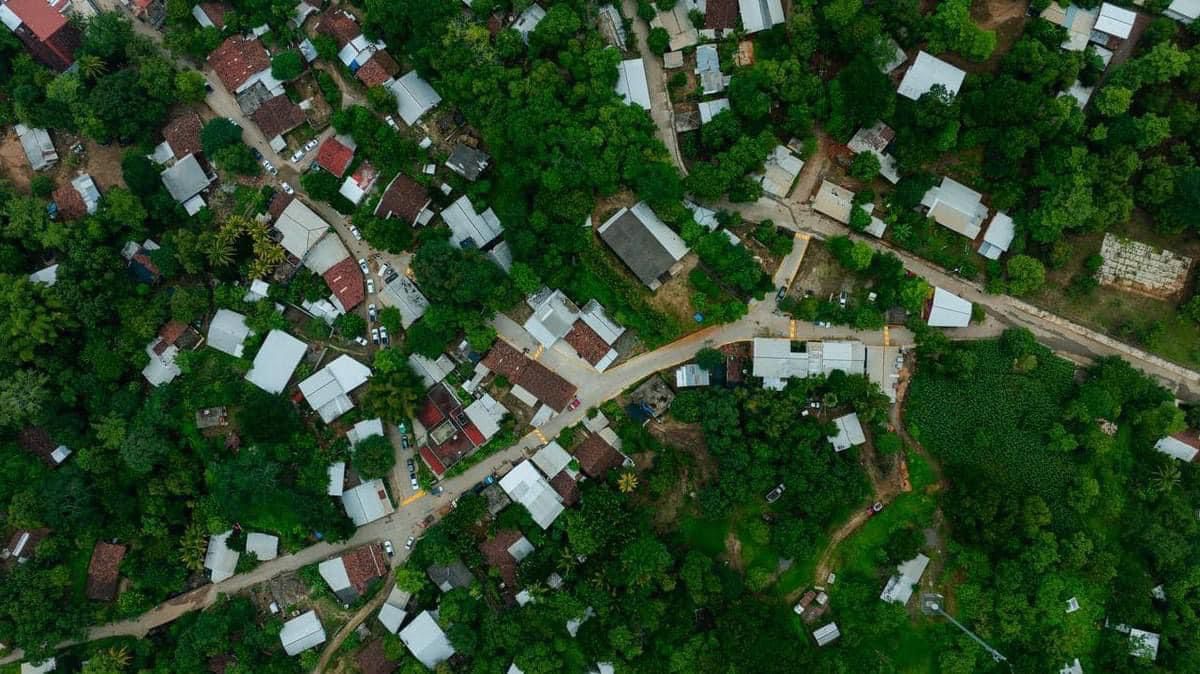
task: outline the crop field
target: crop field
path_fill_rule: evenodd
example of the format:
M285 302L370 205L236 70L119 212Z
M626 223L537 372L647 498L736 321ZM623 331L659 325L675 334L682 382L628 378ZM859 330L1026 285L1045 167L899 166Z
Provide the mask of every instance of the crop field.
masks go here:
M1038 366L1029 373L1015 373L1010 359L1002 353L997 341L982 341L961 346L974 354L977 365L968 376L930 373L929 368L919 369L911 385L907 410L908 430L948 467L967 467L993 475L997 488L1019 494L1038 493L1049 501L1060 499L1070 472L1070 459L1046 449L1045 435L1059 419L1062 406L1072 389L1073 365L1043 349L1038 352Z

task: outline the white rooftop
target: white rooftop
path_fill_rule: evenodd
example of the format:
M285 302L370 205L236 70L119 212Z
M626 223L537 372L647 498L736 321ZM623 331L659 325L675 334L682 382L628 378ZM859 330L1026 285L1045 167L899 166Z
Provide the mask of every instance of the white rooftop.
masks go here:
M824 180L812 202L812 209L844 224L848 224L853 206L854 193L848 189L827 180Z
M57 666L56 659L52 657L36 664L29 662L22 662L20 666L20 674L45 674L56 670Z
M218 583L233 576L235 572L240 553L228 547L227 540L232 534L232 529L221 534L210 536L203 566L211 571L211 578L213 583Z
M493 398L490 394L484 393L483 396L473 402L464 409L464 413L478 429L487 442L499 432L501 422L508 411L504 406Z
M271 330L254 359L252 367L245 377L249 381L269 393L278 394L284 390L293 373L307 351L307 344L280 330Z
M999 258L1001 254L1007 251L1015 236L1015 226L1012 218L1003 212L997 212L992 218L978 252L986 258L994 260Z
M415 353L409 356L409 361L413 369L421 378L426 388L432 387L441 381L453 371L455 367L454 362L445 354L439 355L436 361Z
M1133 628L1129 631L1130 654L1138 658L1146 659L1152 661L1156 660L1160 641L1160 634Z
M761 31L784 22L785 18L782 5L780 0L739 0L739 9L745 33L749 34Z
M525 329L539 343L546 348L550 348L570 331L576 320L580 319L580 310L562 291L545 288L527 298L526 302L534 312L524 324Z
M1118 6L1111 3L1105 2L1101 6L1098 18L1093 29L1121 39L1129 38L1137 16L1136 12Z
M357 444L368 438L376 436L383 436L384 432L383 421L379 418L360 420L346 434L347 439L352 446Z
M457 248L463 249L476 248L484 248L490 243L501 236L503 228L493 209L489 208L478 214L467 195L463 195L441 212L442 217L451 230L451 243Z
M382 480L376 479L361 484L345 492L340 496L347 514L356 526L362 526L378 519L394 511Z
M913 593L913 586L919 582L930 561L928 557L919 553L916 557L897 566L897 574L890 578L880 596L883 601L891 603L897 603L903 605L907 604Z
M278 547L279 539L277 536L256 532L252 532L247 535L245 547L248 553L253 552L259 561L268 561L274 559L278 556Z
M531 460L545 476L552 478L570 465L572 458L556 441L552 441L532 455Z
M1197 440L1185 441L1191 437L1181 434L1174 436L1166 436L1158 440L1154 446L1156 450L1181 461L1190 462L1194 460L1200 451Z
M512 500L526 507L534 521L541 527L546 530L564 509L559 495L553 489L531 461L522 461L500 480L501 487Z
M344 488L346 463L338 461L330 464L327 469L329 480L327 491L328 496L342 496Z
M943 177L941 184L928 190L922 198L921 204L928 208L928 215L940 224L972 240L978 237L989 210L982 203L982 194L948 177Z
M836 640L840 637L840 632L836 624L832 622L819 628L813 632L813 636L819 646L824 646Z
M711 375L709 371L701 367L695 363L689 363L676 368L676 388L682 388L704 386L710 385Z
M698 104L701 121L701 124L708 124L715 116L724 111L730 109L730 103L728 98L720 98L709 101L703 101Z
M627 104L635 104L647 110L651 110L651 102L643 59L638 58L621 61L618 65L618 80L615 87L616 92L624 99Z
M970 302L950 292L939 287L935 289L929 316L926 323L933 327L966 327L970 323L972 312L972 306Z
M534 4L523 11L511 27L519 33L524 41L528 44L529 35L534 31L536 27L546 16L546 12L540 5Z
M444 632L438 624L434 615L428 611L423 611L414 618L400 633L400 638L415 658L431 670L455 654L455 650Z
M56 264L50 265L30 274L29 279L32 283L53 286L57 283L57 274L59 266L56 262Z
M320 644L326 640L326 634L315 611L311 610L284 623L279 635L285 651L289 655L296 655Z
M388 632L395 634L399 631L400 627L407 615L406 611L389 603L385 603L378 614L378 619Z
M330 225L300 199L295 197L280 214L273 225L284 236L279 244L296 258L303 259L329 229Z
M1169 17L1182 22L1189 23L1200 18L1200 0L1174 0L1168 7L1165 14Z
M937 84L943 85L951 96L957 95L965 78L966 72L921 50L904 76L899 86L898 93L903 96L912 100L916 100L929 91Z
M837 430L837 434L828 438L836 451L840 452L865 442L865 435L856 413L850 413L834 420Z
M405 123L410 126L414 124L427 112L441 102L441 98L431 85L420 77L415 70L407 73L400 78L392 81L387 85L397 99L399 114Z
M400 274L397 278L384 287L381 297L386 303L398 309L401 314L401 326L406 329L422 316L429 307L429 302L414 282L404 274Z
M355 406L349 397L349 393L366 383L371 375L370 368L347 355L343 354L306 379L300 382L299 387L306 400L326 423L330 423Z

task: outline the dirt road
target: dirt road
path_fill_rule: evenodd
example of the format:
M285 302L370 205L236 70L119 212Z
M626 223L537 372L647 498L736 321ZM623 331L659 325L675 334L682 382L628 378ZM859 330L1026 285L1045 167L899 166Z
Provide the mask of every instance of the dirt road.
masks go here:
M325 646L318 664L313 671L317 673L325 672L331 659L335 656L342 644L357 627L382 607L392 589L394 581L389 580L370 601L356 612L347 623Z
M658 136L670 153L672 160L683 175L688 173L680 152L674 127L674 116L667 87L667 81L661 57L653 53L648 46L649 25L637 17L637 0L623 0L622 9L625 16L635 17L631 22L639 53L644 64L647 84L651 100L650 114L656 126Z

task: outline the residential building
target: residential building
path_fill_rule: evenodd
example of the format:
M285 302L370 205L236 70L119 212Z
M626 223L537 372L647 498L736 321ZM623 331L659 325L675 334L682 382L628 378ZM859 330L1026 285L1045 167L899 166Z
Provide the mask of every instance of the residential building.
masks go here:
M340 495L347 514L358 528L393 512L394 508L389 500L383 480L375 479L361 484L351 489L346 490Z
M501 424L510 411L488 393L483 393L481 397L466 406L463 411L470 423L476 427L483 438L485 444L500 431Z
M146 352L149 357L149 361L142 371L143 375L151 385L157 387L172 381L182 372L175 362L175 358L181 349L175 344L190 328L185 324L174 320L164 325L160 330L157 337L146 346Z
M210 536L205 557L204 568L210 570L210 576L213 583L219 583L233 576L235 572L240 553L228 547L227 542L232 533L231 529L221 534Z
M23 150L31 166L32 170L39 171L49 168L56 164L58 160L58 155L48 131L41 128L32 128L18 122L14 127ZM0 5L1 13L6 5Z
M353 204L357 206L373 188L378 176L377 172L371 164L363 162L352 175L346 177L339 189L339 194L344 197Z
M926 314L926 322L932 327L965 327L969 325L972 314L972 304L968 301L939 287L934 290L933 298L927 303Z
M534 551L533 545L524 537L520 531L513 529L504 529L498 531L490 538L482 543L478 547L484 558L492 568L496 569L507 590L510 594L518 587L517 570L521 561Z
M77 220L94 213L98 208L101 196L98 187L90 175L86 174L76 175L67 185L61 186L53 192L52 197L54 209L52 213L58 220Z
M1186 24L1190 24L1200 19L1200 0L1174 0L1165 11L1165 15L1175 20Z
M214 28L221 31L225 25L225 20L226 6L220 2L201 2L191 7L191 12L193 16L200 25L205 28Z
M441 102L441 98L428 82L424 81L414 70L387 85L397 99L399 115L407 125L412 126L430 110L437 106Z
M601 6L598 11L600 31L610 43L622 52L626 50L628 37L626 33L622 16L612 3Z
M337 302L337 308L342 313L352 310L357 306L362 303L365 298L364 278L361 269L356 261L347 254L348 255L323 272L322 276ZM336 237L327 237L332 240L341 241Z
M544 288L525 300L534 311L523 327L543 346L550 349L560 340L564 341L582 358L602 372L619 356L612 345L626 330L611 321L600 304L592 299L582 311L561 291Z
M737 27L739 15L739 5L738 0L707 0L706 5L704 29L712 31L721 30L731 30Z
M502 339L495 342L480 364L488 370L504 376L513 384L513 394L527 404L533 407L533 401L541 401L557 412L562 412L573 400L577 389L574 385L540 363L529 358Z
M395 217L413 226L428 224L434 214L429 207L431 200L425 187L403 174L399 172L386 187L373 213L378 217L386 219Z
M555 476L569 468L573 459L556 441L551 441L539 450L531 457L531 461L544 475Z
M1160 642L1160 634L1135 628L1131 628L1129 632L1130 655L1141 660L1147 660L1152 662L1156 660Z
M364 594L372 582L386 577L390 570L387 557L380 545L372 543L354 549L339 556L321 562L318 566L319 572L339 601L344 604L350 604Z
M379 620L391 634L397 634L407 614L405 609L411 597L410 593L402 591L399 587L393 587L378 615Z
M625 457L605 436L616 438L615 434L610 429L605 429L600 432L589 434L575 449L575 457L583 473L589 477L599 479L605 478L610 470L620 467L625 461ZM605 430L610 431L606 435Z
M461 142L456 144L446 161L445 166L461 176L472 182L476 181L489 165L490 159L489 155L474 147Z
M1101 4L1096 22L1093 27L1093 33L1090 39L1097 44L1111 48L1118 48L1121 42L1130 36L1137 18L1137 12L1107 2Z
M718 51L715 44L705 44L697 47L695 54L697 64L695 70L703 95L711 95L719 93L724 90L727 85L726 77L721 71Z
M207 337L207 342L209 346L235 357L242 357L244 351L243 347L245 339L252 333L246 322L246 317L242 314L226 309L218 309L210 322Z
M345 462L338 461L330 464L327 468L328 480L327 495L341 497L344 493L346 466Z
M358 421L346 434L347 439L352 448L359 443L371 437L384 436L385 434L383 423L379 417L372 419L366 419Z
M343 414L354 408L354 404L348 395L354 390L366 383L371 375L371 369L348 355L342 354L299 384L299 388L305 399L325 423L331 423Z
M782 6L781 0L738 0L739 7L744 33L749 34L768 29L784 22L785 18Z
M710 385L711 375L709 371L695 363L689 363L677 368L675 373L676 379L676 388L684 388L706 386Z
M315 611L310 610L305 613L284 623L279 635L283 648L288 655L294 656L325 642L326 634Z
M837 430L836 435L827 438L835 450L839 452L865 443L866 438L859 419L856 413L849 413L833 420Z
M397 278L385 284L380 296L385 303L400 310L402 327L406 329L422 317L429 307L429 302L417 286L414 281L404 274L399 274Z
M489 208L481 213L477 212L467 196L463 195L440 213L451 231L450 243L460 249L485 249L503 235L503 227L493 210Z
M854 192L827 180L824 180L812 202L812 209L844 224L848 224L853 207Z
M414 352L409 358L409 362L413 369L421 378L426 387L430 388L439 383L455 369L455 363L446 355L441 353L436 360L428 358Z
M423 611L414 618L405 628L400 631L400 638L415 658L431 670L454 655L456 651L448 638L437 622L436 613L428 611Z
M547 529L563 511L562 499L541 474L531 461L522 461L500 480L501 486L511 499L525 507L534 521L543 529Z
M643 284L656 291L665 280L682 269L681 261L688 252L688 248L684 241L660 219L645 202L639 202L631 208L622 208L598 228L599 235Z
M972 240L978 237L988 213L988 208L982 202L981 194L948 177L943 177L941 183L927 191L920 204L927 209L928 216L947 228Z
M384 86L393 81L400 69L399 65L387 52L377 48L355 72L356 76L367 89L379 86ZM360 58L364 55L360 54Z
M786 197L803 167L804 162L794 155L786 146L777 145L768 156L764 162L764 169L762 173L752 175L761 185L766 194L781 198Z
M330 225L300 199L293 198L275 220L274 227L281 236L280 245L289 253L299 260L304 260L309 253L330 229ZM338 260L332 260L330 264L334 263ZM323 270L315 272L323 274Z
M426 568L426 573L433 585L443 592L448 592L454 589L467 588L475 581L474 576L461 560L457 560L447 565L432 565Z
M284 84L271 75L270 55L258 39L236 35L228 38L207 57L207 62L230 94L240 94L261 83L266 93L266 97L276 96L284 93Z
M1167 455L1184 462L1193 462L1200 453L1200 432L1189 430L1162 437L1156 442L1155 449Z
M889 36L886 39L888 49L890 49L892 56L890 60L880 66L880 71L886 74L890 74L902 65L907 59L906 53L893 37Z
M870 152L876 156L880 163L880 173L885 179L894 184L900 180L895 160L886 150L894 139L896 132L880 120L872 127L859 129L846 146L854 153Z
M292 101L286 94L281 93L262 102L250 116L268 140L269 145L275 152L282 152L287 146L284 135L302 125L307 121L304 109Z
M71 67L75 60L74 54L82 44L82 36L79 30L68 21L66 14L71 8L71 0L5 0L0 6L0 20L24 45L36 61L47 67L61 72Z
M1099 15L1099 8L1084 9L1072 3L1065 7L1053 1L1039 16L1044 19L1067 30L1067 37L1061 45L1062 49L1073 51L1083 51L1087 48Z
M729 99L725 98L721 98L708 101L703 101L698 104L701 125L707 124L715 117L722 112L730 109Z
M523 41L528 43L530 34L535 30L537 26L546 16L546 12L539 4L532 4L521 13L511 27L519 33Z
M836 640L840 637L840 632L836 624L832 622L819 628L812 633L815 640L818 646L824 646Z
M53 287L57 282L57 273L59 265L55 263L30 274L28 278L33 283Z
M985 233L984 238L978 250L981 255L988 259L995 260L1008 250L1015 236L1015 226L1012 218L1003 212L997 212L992 218Z
M100 541L94 547L88 568L85 593L88 598L95 601L109 602L115 600L117 596L120 577L120 564L126 552L126 546Z
M251 368L244 378L270 394L278 394L284 390L293 373L307 351L307 345L289 334L280 330L271 330L255 357Z
M207 205L201 195L216 179L215 175L209 174L194 155L187 155L172 166L164 170L161 174L161 179L171 196L184 207L185 211L190 215L194 215Z
M623 98L626 104L639 106L648 111L651 109L651 101L643 59L638 58L621 61L618 65L618 79L614 89Z
M279 539L277 536L256 532L247 533L245 548L247 553L253 553L258 561L269 561L275 559L278 555L278 547Z
M338 134L325 139L319 147L315 160L318 166L324 170L340 178L344 176L353 160L357 146L352 137L347 135Z
M50 531L47 527L37 529L20 529L13 533L4 548L0 549L0 561L13 560L17 563L25 563L32 557L39 543L46 538Z
M22 662L20 665L20 674L44 674L55 671L57 668L56 658L52 657L46 660L35 663L31 662Z
M425 435L418 452L433 472L439 476L443 475L448 468L484 444L498 432L500 421L508 411L491 397L472 402L473 409L468 413L452 389L444 384L436 384L427 394L425 401L416 416L420 431ZM476 420L484 426L477 425Z
M907 604L913 593L913 586L919 583L922 576L930 561L928 557L919 553L916 557L897 566L897 573L888 580L880 596L883 601L903 605Z
M921 50L902 79L898 91L900 95L915 101L938 85L942 86L951 97L956 96L967 74L962 70Z
M753 376L763 378L763 387L781 390L786 386L786 379L828 375L836 369L850 374L865 374L867 358L866 348L860 341L810 341L804 343L803 350L793 352L791 341L785 338L754 338L753 343Z

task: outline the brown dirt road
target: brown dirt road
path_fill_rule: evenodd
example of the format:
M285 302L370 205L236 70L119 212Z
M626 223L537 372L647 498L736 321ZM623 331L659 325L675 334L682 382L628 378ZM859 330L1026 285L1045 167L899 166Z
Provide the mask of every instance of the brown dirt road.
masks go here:
M314 672L318 673L326 671L330 661L336 654L342 644L357 627L366 620L383 605L391 591L393 583L389 581L369 602L359 609L331 640L327 642Z

